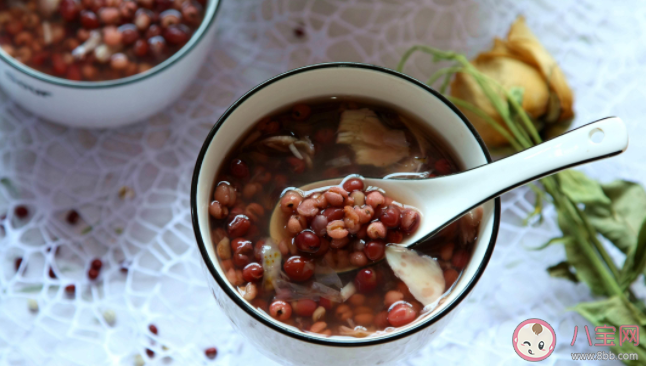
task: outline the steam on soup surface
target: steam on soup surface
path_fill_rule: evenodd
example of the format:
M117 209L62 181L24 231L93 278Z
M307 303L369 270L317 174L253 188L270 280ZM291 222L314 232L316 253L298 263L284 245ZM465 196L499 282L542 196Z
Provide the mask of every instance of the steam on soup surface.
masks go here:
M459 165L437 137L420 123L393 108L368 100L348 98L328 98L302 102L260 119L228 154L214 184L213 200L209 206L214 244L221 265L229 281L252 306L277 320L307 332L328 336L336 335L362 337L378 334L410 323L435 308L455 282L468 262L478 230L482 209L475 209L428 241L417 246L417 252L387 244L401 242L416 230L424 216L414 208L415 202L396 202L397 192L387 192L365 185L361 177L380 177L421 178L445 175L460 171ZM339 186L308 195L291 188L331 178L344 178ZM280 237L271 237L269 225L272 213L278 204L283 225Z

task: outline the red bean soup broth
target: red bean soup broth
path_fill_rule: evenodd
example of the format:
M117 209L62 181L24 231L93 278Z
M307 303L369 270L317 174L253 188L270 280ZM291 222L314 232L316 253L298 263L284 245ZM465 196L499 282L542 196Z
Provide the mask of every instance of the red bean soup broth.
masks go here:
M0 47L19 62L44 73L76 81L100 81L117 79L145 72L173 55L185 45L202 22L207 0L2 0L0 4Z
M397 192L387 192L364 184L362 177L424 178L450 174L462 170L453 154L430 129L398 109L371 100L337 97L304 101L263 117L239 141L225 159L214 183L213 200L209 206L213 243L222 269L227 279L252 306L279 321L303 331L324 336L368 337L392 331L429 314L442 303L470 259L482 215L482 208L474 209L430 239L411 250L396 246L417 229L424 215L414 208L414 202L396 202ZM300 191L292 187L339 177L340 184L314 193ZM269 222L276 206L280 219L280 235L271 236Z

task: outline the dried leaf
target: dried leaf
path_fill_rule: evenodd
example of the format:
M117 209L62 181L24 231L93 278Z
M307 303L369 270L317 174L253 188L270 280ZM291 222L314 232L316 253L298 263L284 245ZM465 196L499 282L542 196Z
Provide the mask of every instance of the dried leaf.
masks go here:
M375 112L366 108L355 110L347 110L342 113L338 130L337 143L350 145L355 153L355 160L358 164L382 167L388 166L396 163L409 155L409 147L404 132L400 130L389 129L380 121Z
M603 281L599 275L596 267L588 259L583 253L583 251L579 248L579 244L576 240L571 240L565 241L564 245L566 253L567 262L575 269L576 278L580 281L586 283L593 293L600 295L607 295Z
M643 272L646 267L646 219L642 224L638 237L636 245L632 247L627 255L620 277L620 286L625 289Z
M608 205L612 202L605 194L600 183L597 181L590 178L582 172L575 170L568 170L557 174L560 183L561 191L576 203L582 203L586 205L593 204L604 205Z
M548 268L547 270L550 276L557 278L564 278L569 280L575 283L579 282L575 274L571 271L570 264L566 260Z
M617 180L610 183L601 185L604 193L611 201L610 206L602 204L587 204L584 212L595 229L622 251L627 254L637 243L637 238L640 228L646 217L646 192L643 187L636 183L621 180Z
M618 353L636 353L642 361L636 360L632 361L624 360L624 363L628 365L642 365L645 358L646 360L646 327L646 319L643 314L630 303L617 296L614 296L607 299L595 302L581 303L574 307L575 310L589 321L595 326L614 326L616 330L614 339L616 346L610 347L613 352ZM639 346L635 346L631 343L625 342L619 347L619 331L621 326L629 326L634 325L639 326Z

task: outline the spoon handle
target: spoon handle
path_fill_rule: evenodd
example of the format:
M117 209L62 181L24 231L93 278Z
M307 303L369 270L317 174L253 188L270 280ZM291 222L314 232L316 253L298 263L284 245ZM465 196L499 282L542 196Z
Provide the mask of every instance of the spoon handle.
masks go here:
M616 155L624 151L628 144L627 129L620 118L610 117L588 124L553 139L490 164L486 164L461 173L433 179L404 181L409 191L417 197L417 203L424 213L423 225L426 233L433 234L469 210L512 189L529 182L574 166Z
M479 182L480 189L472 191L474 201L484 202L490 197L496 197L514 188L532 181L571 167L617 155L626 150L628 143L628 135L625 125L621 119L616 117L609 117L580 127L553 139L498 161L471 170L462 175L466 181Z

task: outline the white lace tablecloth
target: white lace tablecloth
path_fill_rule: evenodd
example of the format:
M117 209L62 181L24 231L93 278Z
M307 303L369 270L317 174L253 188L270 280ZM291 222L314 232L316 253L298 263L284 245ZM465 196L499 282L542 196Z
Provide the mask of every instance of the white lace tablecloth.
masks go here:
M140 357L149 364L202 365L273 365L236 333L215 303L204 280L190 222L189 203L190 179L197 153L210 127L230 103L257 83L291 68L326 61L358 61L393 67L406 47L420 43L474 54L489 47L493 36L503 36L517 15L524 14L530 26L560 62L576 95L576 126L609 115L620 115L629 126L631 146L626 154L587 166L584 170L603 180L622 178L646 182L646 5L642 2L561 1L469 0L401 1L390 0L242 1L225 0L218 21L218 40L199 77L181 100L150 120L129 127L112 130L69 129L37 119L0 95L0 213L5 234L0 227L0 365L134 365ZM528 190L522 188L504 196L502 229L489 267L470 297L459 308L459 314L437 340L401 363L412 365L451 365L455 364L512 365L522 363L511 347L512 331L519 322L532 317L543 318L554 326L558 340L556 350L543 365L574 365L569 352L598 351L581 339L571 348L574 326L588 324L567 308L591 298L587 287L548 277L545 268L564 259L564 251L558 244L542 251L527 250L558 234L552 209L548 208L543 225L525 228L521 221L532 208ZM419 56L406 71L420 78L432 71L429 59ZM99 278L91 283L86 274L92 258L101 258L104 264ZM29 209L29 218L18 221L13 210L21 204ZM74 227L65 222L69 210L77 210L81 218ZM217 360L208 360L203 353L207 347L218 347ZM76 285L76 297L65 296L64 286ZM23 257L20 273L15 273L14 264L17 257ZM147 331L151 322L160 330L157 336ZM114 324L106 320L105 312L115 314ZM127 274L119 270L123 260L129 267ZM146 347L156 353L152 360L146 355ZM58 278L49 278L50 265ZM28 310L36 301L38 312Z

